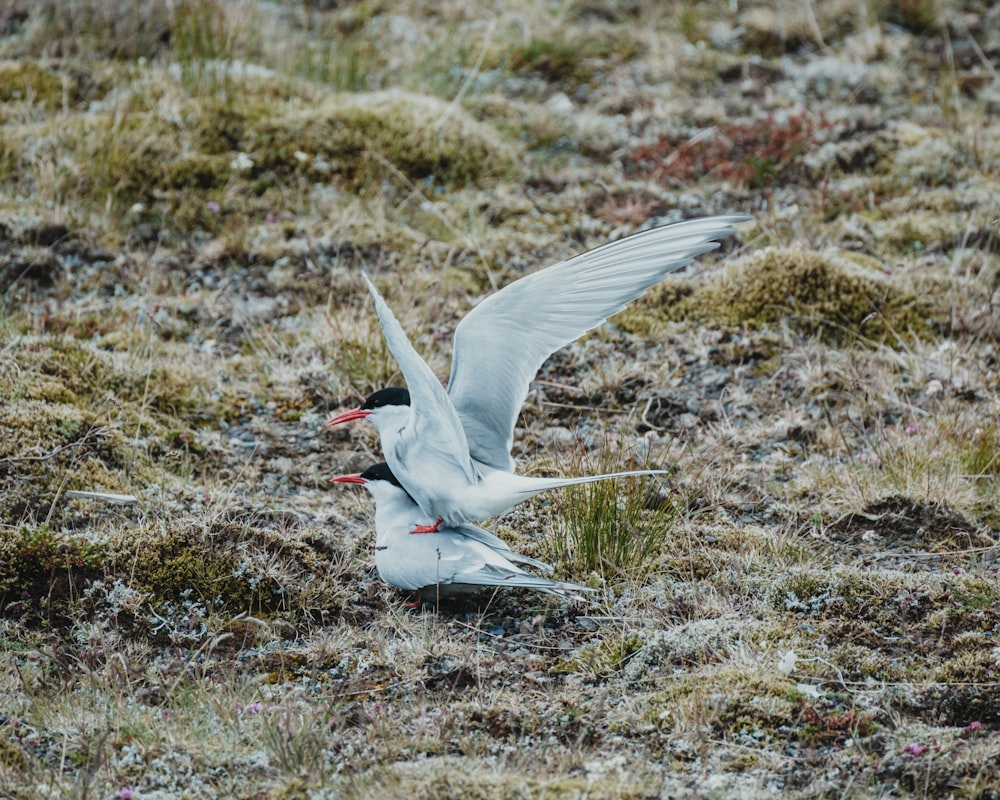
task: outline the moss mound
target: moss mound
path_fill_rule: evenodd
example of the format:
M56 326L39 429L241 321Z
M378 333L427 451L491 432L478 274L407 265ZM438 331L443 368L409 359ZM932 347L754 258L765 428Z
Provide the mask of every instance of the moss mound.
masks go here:
M107 563L110 574L141 594L158 613L162 627L143 617L135 621L182 634L185 615L192 612L203 617L220 613L226 618L245 613L264 618L278 617L302 621L365 613L356 602L356 589L341 560L333 556L330 543L303 533L295 519L233 509L219 509L201 522L189 522L167 527L155 525L122 532L109 540Z
M30 58L22 58L15 60L0 60L0 104L28 104L34 109L57 110L66 107L79 107L83 104L104 96L112 79L104 63L97 62L84 67L70 60L54 59L37 60ZM7 112L0 108L0 120ZM24 116L22 110L15 117Z
M0 439L0 519L16 523L47 519L55 525L66 512L64 503L57 501L64 490L74 489L133 494L162 477L162 457L174 455L180 441L194 441L193 425L216 418L216 408L200 380L180 370L133 368L131 364L68 337L48 336L12 343L4 350L5 362L0 368L0 429L6 432Z
M282 611L318 611L334 605L335 587L319 579L333 571L329 561L312 547L293 537L286 537L267 527L264 520L239 512L220 515L205 525L188 524L163 532L152 530L134 531L112 543L109 562L158 608L188 600L198 601L209 609L234 614L244 612L267 615Z
M463 111L434 98L397 91L339 96L317 108L292 111L282 116L264 120L254 128L244 145L254 163L253 174L269 171L279 175L305 171L315 174L340 173L356 184L364 183L369 172L384 175L386 162L411 180L433 178L436 182L454 184L477 183L508 171L513 166L513 152L490 126L474 120Z
M614 319L621 329L635 333L648 333L665 321L682 321L711 326L738 326L758 329L786 323L798 332L836 342L860 338L891 343L898 338L927 334L929 310L916 298L905 294L870 272L864 272L850 261L798 248L768 248L733 264L703 283L676 281L666 283Z
M59 75L33 61L0 62L0 102L5 103L17 100L26 100L30 98L35 102L49 108L57 107L63 96L63 81Z
M139 631L193 640L202 635L209 616L217 614L311 619L345 611L351 590L343 585L343 568L324 551L327 545L289 531L288 522L234 510L221 511L203 522L164 527L158 524L139 524L126 527L99 541L85 536L53 531L45 524L0 529L0 606L9 616L29 623L73 620L81 617L114 618L116 625Z
M510 172L515 164L515 151L491 125L475 120L463 110L431 97L398 91L336 96L319 105L275 98L269 86L251 87L237 109L217 99L175 97L176 113L168 117L148 107L149 97L136 97L130 114L98 113L75 119L56 131L42 123L18 123L0 143L0 178L16 192L38 192L37 162L45 157L67 162L50 188L84 208L105 209L109 204L126 225L142 220L163 223L182 231L204 230L215 233L248 219L259 221L274 209L289 206L289 195L308 195L310 187L339 181L346 190L356 191L369 185L422 183L423 188L484 183ZM62 86L60 76L39 69L36 76L50 94ZM168 97L176 95L179 88L159 74L157 84Z
M794 682L779 673L755 674L733 668L687 675L665 690L649 696L645 715L647 720L663 732L682 729L692 720L703 721L715 735L729 737L749 736L754 740L765 740L774 737L784 738L788 735L789 725L800 717L805 703Z
M46 524L37 527L23 526L17 529L0 529L0 605L10 617L29 611L49 616L53 612L58 613L68 600L80 596L86 584L103 575L104 546L79 536L65 536L55 533Z
M61 510L53 507L62 491L72 489L127 493L145 484L149 477L147 461L129 445L119 426L102 423L95 414L64 403L35 400L22 400L0 407L0 427L8 433L0 439L0 518L14 522L47 518L58 520L63 516Z

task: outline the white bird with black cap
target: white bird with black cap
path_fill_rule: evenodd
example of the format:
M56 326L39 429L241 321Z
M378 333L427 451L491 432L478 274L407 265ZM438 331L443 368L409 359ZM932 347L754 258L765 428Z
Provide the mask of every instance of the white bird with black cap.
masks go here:
M419 607L419 598L442 597L490 587L526 588L581 599L578 593L593 591L586 587L534 575L524 570L522 566L530 566L551 574L552 566L515 552L494 534L470 524L441 527L434 536L415 536L410 533L415 523L424 518L420 509L395 477L386 463L381 462L360 473L334 477L332 482L362 485L371 493L376 503L375 520L376 535L375 564L380 578L391 585L416 592L418 600L411 607Z
M571 478L545 478L516 475L510 452L516 420L532 379L550 355L618 312L652 286L737 232L733 225L751 218L734 215L697 219L646 230L592 250L518 280L482 301L461 321L455 332L451 370L447 391L413 347L399 323L370 279L365 276L385 338L409 388L392 387L372 393L360 407L343 413L328 421L329 426L366 417L379 429L384 456L396 478L431 523L414 528L415 533L437 532L442 524L449 526L502 514L521 501L546 490L620 477L663 473L653 469Z

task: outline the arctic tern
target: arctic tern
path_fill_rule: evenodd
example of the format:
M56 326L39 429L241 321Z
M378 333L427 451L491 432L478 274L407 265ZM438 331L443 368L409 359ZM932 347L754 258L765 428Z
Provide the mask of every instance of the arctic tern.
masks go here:
M433 524L417 526L413 533L437 532L441 524L452 526L501 514L527 498L547 490L618 477L663 473L652 469L574 478L534 478L515 474L510 452L517 417L536 372L550 355L615 314L654 285L736 232L733 225L751 218L733 214L692 220L643 231L604 245L517 280L479 303L457 326L447 391L413 347L394 315L367 275L362 275L373 298L384 337L399 366L409 389L390 387L371 394L360 407L335 416L327 426L362 418L371 419L380 433L384 457L401 484Z
M375 518L376 535L375 564L380 578L391 585L417 592L418 602L420 594L442 596L473 591L485 587L512 587L525 588L582 599L575 593L593 591L587 587L555 581L528 573L518 565L528 565L551 574L552 567L534 559L513 552L507 544L488 531L469 524L442 527L433 537L413 536L410 532L415 520L423 518L421 510L395 477L386 463L381 462L360 473L334 477L333 482L363 485L372 495L376 503Z

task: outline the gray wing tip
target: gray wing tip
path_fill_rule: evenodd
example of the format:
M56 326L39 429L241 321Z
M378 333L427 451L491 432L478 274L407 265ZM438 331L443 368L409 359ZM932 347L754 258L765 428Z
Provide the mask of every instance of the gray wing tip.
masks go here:
M451 583L472 586L527 589L555 594L581 601L586 600L579 592L589 593L597 590L590 587L567 582L557 581L527 573L515 568L511 570L502 569L492 565L486 565L471 572L458 572L451 577Z
M389 307L384 298L366 272L362 271L362 276L367 286L369 293L375 304L376 312L383 330L385 330L388 319L398 325L395 316ZM400 326L400 332L405 337Z
M579 602L587 602L588 598L579 592L590 593L595 592L596 589L589 587L571 583L561 582L557 582L555 586L549 589L548 591L559 596Z
M733 214L702 217L697 217L647 228L643 230L657 230L665 233L674 228L700 228L691 235L702 235L716 239L726 238L739 232L734 226L755 219L751 214ZM702 228L700 226L714 226Z
M540 570L550 576L554 571L554 567L546 563L522 554L516 553L505 553L509 559L516 564L530 566Z
M753 220L752 214L728 214L726 215L718 215L706 217L695 217L675 224L703 222L729 226Z

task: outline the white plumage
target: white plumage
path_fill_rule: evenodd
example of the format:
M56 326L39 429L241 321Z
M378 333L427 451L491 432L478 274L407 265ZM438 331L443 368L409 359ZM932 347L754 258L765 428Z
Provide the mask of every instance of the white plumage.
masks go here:
M571 596L592 590L582 586L556 581L527 572L521 567L530 566L550 574L553 570L549 565L515 552L494 534L473 525L443 526L437 533L415 534L410 530L425 518L417 505L402 487L385 463L380 463L359 474L339 476L333 482L361 484L372 494L376 502L375 523L376 530L375 563L380 579L397 587L418 592L428 598L472 591L486 587L518 587Z
M463 319L456 330L450 378L447 391L414 348L374 284L365 276L386 341L406 380L408 390L388 389L373 393L360 408L337 415L328 426L368 416L380 432L384 456L395 476L427 518L453 526L503 513L524 499L545 490L616 477L654 474L658 471L624 472L578 478L533 478L516 475L510 451L517 417L532 380L543 362L554 352L618 312L667 275L689 264L696 256L719 247L718 241L736 233L732 224L750 219L745 216L721 216L688 221L648 230L602 246L525 277L484 300Z

